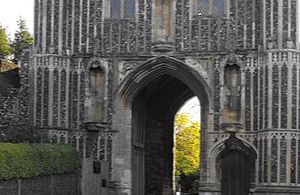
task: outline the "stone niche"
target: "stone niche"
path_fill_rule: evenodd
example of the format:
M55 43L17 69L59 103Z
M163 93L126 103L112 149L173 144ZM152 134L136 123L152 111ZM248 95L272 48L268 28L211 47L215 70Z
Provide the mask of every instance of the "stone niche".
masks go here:
M233 64L231 65L226 65L224 69L224 76L223 97L223 122L228 123L236 123L240 122L241 104L241 73L240 68L237 64Z
M100 65L100 62L96 61L90 65L90 67L87 72L86 99L85 105L86 107L86 117L85 122L103 122L104 120L104 105L105 93L106 77L106 73L105 68Z

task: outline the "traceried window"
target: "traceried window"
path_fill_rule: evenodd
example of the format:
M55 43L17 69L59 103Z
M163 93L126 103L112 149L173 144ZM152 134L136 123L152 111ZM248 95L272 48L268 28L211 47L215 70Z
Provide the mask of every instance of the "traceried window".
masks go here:
M111 12L110 17L114 19L130 18L134 18L135 16L135 1L137 0L110 0L111 5L110 3Z
M221 17L225 16L226 5L225 1L227 0L197 0L198 13L196 14L203 16L208 16Z

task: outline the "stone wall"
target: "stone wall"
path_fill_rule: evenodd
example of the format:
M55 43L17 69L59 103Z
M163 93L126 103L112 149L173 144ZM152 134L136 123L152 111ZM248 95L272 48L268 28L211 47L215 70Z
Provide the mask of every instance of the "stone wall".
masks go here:
M79 195L81 194L80 190L80 186L79 177L77 174L73 174L69 175L63 175L49 176L41 177L30 179L21 179L8 181L4 181L0 182L0 194L3 195L41 195L41 194L45 195L49 195L53 194L58 195L67 195L65 194L74 195Z

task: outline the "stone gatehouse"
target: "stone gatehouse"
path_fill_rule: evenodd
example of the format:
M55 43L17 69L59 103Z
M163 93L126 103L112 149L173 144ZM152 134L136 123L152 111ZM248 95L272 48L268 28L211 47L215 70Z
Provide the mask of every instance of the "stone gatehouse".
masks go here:
M172 194L174 189L173 172L173 152L174 141L173 122L175 113L185 101L195 96L201 101L201 152L200 183L199 194L211 195L278 194L300 194L300 58L298 32L299 34L299 0L35 0L35 23L33 51L27 63L30 93L28 114L32 125L48 132L53 142L69 143L82 152L83 159L82 180L82 191L84 195L113 193L132 195L155 194Z

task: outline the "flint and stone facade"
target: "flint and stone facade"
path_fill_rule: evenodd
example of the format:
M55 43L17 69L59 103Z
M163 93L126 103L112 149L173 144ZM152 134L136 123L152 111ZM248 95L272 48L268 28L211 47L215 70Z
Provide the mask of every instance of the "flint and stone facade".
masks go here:
M32 125L48 131L53 142L70 143L83 153L82 194L99 194L106 179L111 191L102 191L102 194L114 193L131 195L152 194L173 194L173 121L176 111L185 101L194 96L199 98L201 106L201 150L200 183L199 194L220 194L222 187L222 177L219 170L226 144L233 144L228 148L236 148L252 155L251 182L250 191L254 194L300 194L300 54L298 44L299 0L113 0L35 0L34 48L29 60L29 78L30 94L28 111ZM101 176L96 176L92 173L93 161L99 161L107 172ZM235 136L239 141L226 142L231 135Z

